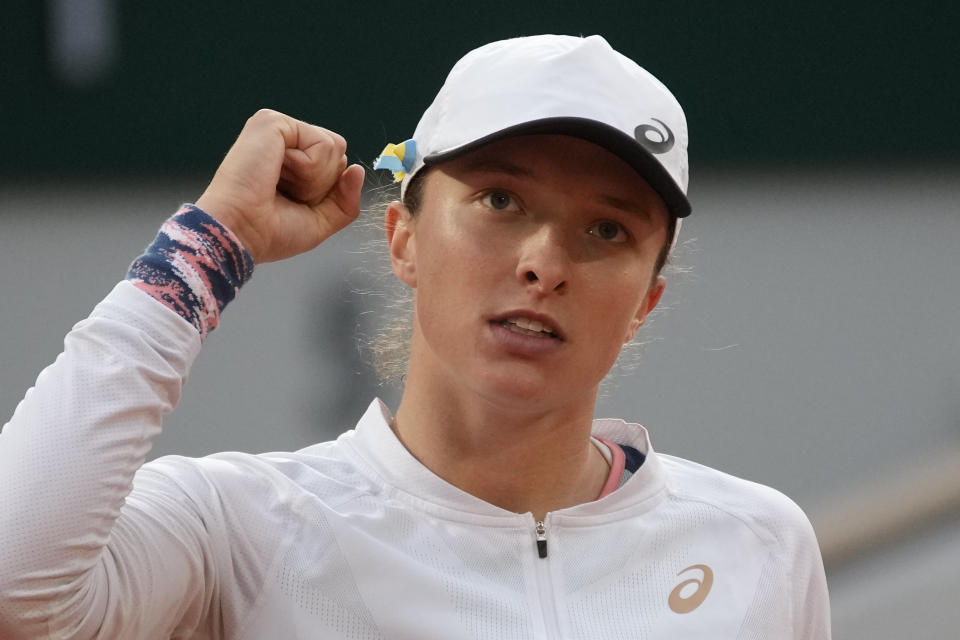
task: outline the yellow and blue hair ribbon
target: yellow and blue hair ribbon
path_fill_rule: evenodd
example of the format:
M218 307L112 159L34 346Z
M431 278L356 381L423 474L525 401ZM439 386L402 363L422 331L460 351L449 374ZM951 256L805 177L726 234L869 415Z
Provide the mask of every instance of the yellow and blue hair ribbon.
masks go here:
M398 144L387 144L386 146L374 163L373 169L384 169L392 171L396 182L402 181L406 174L412 170L417 156L416 149L416 143L412 138L406 141Z

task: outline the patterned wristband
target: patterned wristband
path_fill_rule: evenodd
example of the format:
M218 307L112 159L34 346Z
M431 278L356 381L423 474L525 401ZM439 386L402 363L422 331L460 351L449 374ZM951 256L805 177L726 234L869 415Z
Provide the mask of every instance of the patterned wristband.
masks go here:
M203 338L218 325L220 312L236 295L242 285L251 277L254 267L253 258L231 231L196 206L187 204L163 224L154 242L131 265L127 277L133 284L167 306L193 325Z

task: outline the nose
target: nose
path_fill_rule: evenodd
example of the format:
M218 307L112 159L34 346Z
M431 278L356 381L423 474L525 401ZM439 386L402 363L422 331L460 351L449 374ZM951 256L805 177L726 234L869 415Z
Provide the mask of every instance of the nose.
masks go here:
M564 245L559 231L544 225L525 238L522 244L516 274L523 284L534 289L541 294L553 292L564 292L568 287L571 260L567 249Z

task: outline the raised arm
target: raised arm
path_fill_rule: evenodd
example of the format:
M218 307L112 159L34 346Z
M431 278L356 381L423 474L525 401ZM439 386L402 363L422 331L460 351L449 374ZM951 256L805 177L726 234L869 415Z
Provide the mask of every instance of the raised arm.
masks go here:
M250 274L254 262L277 260L311 249L356 217L363 174L361 167L346 167L342 137L273 112L261 111L250 119L196 207L186 207L164 225L154 245L132 265L130 279L122 283L66 336L63 354L41 373L0 435L0 638L152 638L203 627L209 637L219 636L216 542L189 492L153 473L137 483L138 490L130 496L136 474L161 427L161 416L174 408L203 337L217 325L220 311Z

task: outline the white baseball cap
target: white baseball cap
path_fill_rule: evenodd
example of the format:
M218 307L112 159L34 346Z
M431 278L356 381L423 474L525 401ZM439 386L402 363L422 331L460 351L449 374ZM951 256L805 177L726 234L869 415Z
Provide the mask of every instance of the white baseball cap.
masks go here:
M631 165L663 199L669 211L681 220L692 211L686 195L688 183L688 134L685 116L679 102L659 80L628 58L617 52L600 36L538 35L493 42L469 52L455 64L434 100L420 120L412 139L400 145L389 145L374 167L392 169L402 181L401 198L414 175L423 167L443 163L493 141L517 135L550 133L574 136L602 146Z

